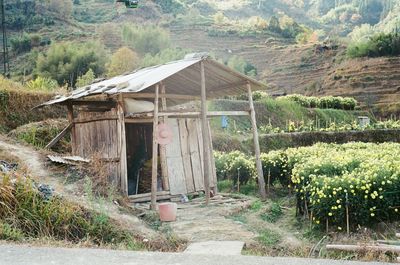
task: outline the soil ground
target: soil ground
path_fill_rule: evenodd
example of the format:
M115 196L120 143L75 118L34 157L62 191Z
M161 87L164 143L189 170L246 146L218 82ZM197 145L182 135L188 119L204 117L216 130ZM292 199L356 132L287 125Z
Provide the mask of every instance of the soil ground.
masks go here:
M258 244L258 239L261 230L265 228L275 231L279 236L279 243L296 247L302 244L287 228L271 223L267 223L260 218L260 210L249 210L256 201L255 197L248 197L240 195L225 194L216 196L212 199L210 205L205 207L203 198L199 197L185 204L179 204L176 222L166 223L161 224L158 231L145 223L133 213L118 205L115 200L92 201L82 189L83 181L72 182L67 180L65 168L56 167L47 162L45 152L37 150L29 146L20 144L5 137L0 137L0 151L7 156L13 157L13 161L18 160L20 164L37 182L50 185L56 192L67 199L78 203L85 207L93 208L107 213L112 219L116 220L127 229L134 231L150 238L155 238L160 231L169 231L179 238L185 239L189 242L220 241L242 241L249 245ZM132 207L141 211L149 208L149 204L141 204ZM245 216L245 218L234 218L238 216Z

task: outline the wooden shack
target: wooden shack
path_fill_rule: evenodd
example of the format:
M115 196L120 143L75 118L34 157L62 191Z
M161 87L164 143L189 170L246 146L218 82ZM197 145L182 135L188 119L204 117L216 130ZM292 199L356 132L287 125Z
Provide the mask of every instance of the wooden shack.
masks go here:
M89 159L93 153L98 153L107 164L110 182L119 188L122 193L133 198L151 198L153 208L157 199L164 199L174 195L189 194L205 190L207 203L211 188L216 192L217 182L212 152L211 131L208 122L208 117L245 115L251 117L254 136L255 150L261 195L265 197L265 187L259 155L258 135L252 98L252 89L258 90L265 89L265 85L225 66L205 56L190 55L182 60L147 68L82 87L65 96L60 96L42 105L62 104L67 106L69 123L66 129L71 129L73 155ZM238 94L249 93L249 111L207 111L206 100ZM164 146L157 143L157 130L160 123L167 123L172 133L172 141ZM136 102L151 102L153 107L150 111L140 112L129 112L129 109L136 107ZM200 102L200 108L184 108L178 106L193 101Z

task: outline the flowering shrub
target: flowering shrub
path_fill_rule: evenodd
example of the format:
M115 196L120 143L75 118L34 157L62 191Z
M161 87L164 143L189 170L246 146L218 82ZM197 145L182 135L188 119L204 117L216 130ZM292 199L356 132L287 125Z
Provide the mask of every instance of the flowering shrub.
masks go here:
M241 185L246 184L253 178L256 176L255 164L254 160L243 153L239 151L235 151L228 153L214 152L214 156L215 160L217 175L219 179L229 179L233 180L235 186L238 180Z
M314 223L319 224L328 220L330 224L336 225L340 228L346 224L346 204L349 208L349 214L352 225L368 225L382 221L389 221L400 219L400 144L390 143L379 144L363 143L350 143L345 145L327 144L318 144L312 147L300 148L312 151L308 156L297 156L298 163L294 164L292 171L292 180L295 185L296 192L300 207L308 206L308 211L313 213Z
M279 97L278 99L288 100L296 102L302 106L308 108L334 109L354 110L358 102L354 98L346 97L335 97L331 96L321 97L310 97L297 94L287 95L288 96Z
M293 187L296 193L298 209L300 213L312 214L314 224L323 226L328 219L330 227L335 227L341 230L346 224L346 207L348 207L350 223L352 227L359 225L371 225L383 221L391 221L400 220L400 143L385 143L381 144L367 143L354 143L340 144L318 144L308 147L292 148L282 151L274 151L261 155L264 175L266 182L269 174L271 183L277 180L283 185ZM225 154L216 153L217 172L226 174L233 179L237 176L237 170L249 179L256 177L255 165L254 160L237 151Z
M351 123L347 122L339 122L331 121L330 123L326 123L324 127L317 127L316 121L305 121L295 122L291 120L287 121L287 127L285 128L274 127L270 124L265 125L260 127L260 131L263 133L269 133L302 132L335 132L354 131L375 130L396 129L400 129L400 120L394 120L390 119L385 121L378 121L374 123L364 126L355 120Z
M288 167L287 160L287 154L283 151L272 151L270 152L261 154L261 158L265 183L268 183L268 179L269 177L269 182L272 186L278 180L282 186L287 187L290 183L290 171Z

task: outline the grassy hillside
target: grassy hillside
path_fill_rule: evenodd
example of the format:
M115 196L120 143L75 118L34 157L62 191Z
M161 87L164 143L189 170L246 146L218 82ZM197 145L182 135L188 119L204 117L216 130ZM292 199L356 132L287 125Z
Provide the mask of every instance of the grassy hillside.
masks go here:
M34 108L37 106L53 98L55 94L45 92L31 91L19 84L2 78L0 76L0 132L7 132L20 126L30 122L39 121L49 118L56 118L66 116L63 107L59 106L55 106L40 108Z
M395 113L399 110L397 106L399 79L395 71L388 69L397 67L396 60L388 59L362 60L364 65L371 65L371 70L365 71L357 65L357 61L349 60L344 53L349 39L345 36L364 23L369 23L376 32L394 30L398 23L396 13L400 7L400 0L385 1L381 0L352 0L340 1L312 0L297 1L291 0L255 1L234 0L224 1L205 0L191 1L141 1L139 9L128 9L123 5L110 0L77 0L19 1L6 3L7 22L10 46L10 59L11 75L13 79L24 82L42 75L48 75L45 68L37 69L40 55L45 53L55 44L68 41L81 43L91 41L97 42L96 50L104 52L104 63L94 71L95 77L107 76L107 66L112 54L122 47L127 46L136 52L140 61L134 64L136 68L180 58L188 51L206 51L225 61L235 56L244 60L256 68L256 77L269 85L270 93L300 93L310 95L353 95L364 102L364 106L377 105L378 109ZM170 40L166 39L164 47L155 53L141 52L126 35L126 25L144 30L146 25L158 25L170 33ZM64 82L74 83L79 76L86 74L88 70L86 66L58 80L61 86ZM336 80L343 72L349 72L349 78ZM376 82L362 81L364 75L369 80L371 75ZM57 70L60 74L66 67Z
M350 111L331 109L311 109L303 107L294 102L286 100L276 100L271 98L267 98L260 101L255 102L257 124L261 134L268 133L275 133L293 131L302 126L312 126L314 129L330 127L332 123L337 124L351 124L357 121L357 117L368 115L367 113L360 111ZM213 129L213 142L215 150L244 150L249 151L252 143L244 140L252 137L251 128L251 122L249 117L228 117L228 128L222 128L222 123L221 118L215 118L211 119L211 125ZM248 101L226 100L219 100L210 103L210 109L215 110L248 110Z

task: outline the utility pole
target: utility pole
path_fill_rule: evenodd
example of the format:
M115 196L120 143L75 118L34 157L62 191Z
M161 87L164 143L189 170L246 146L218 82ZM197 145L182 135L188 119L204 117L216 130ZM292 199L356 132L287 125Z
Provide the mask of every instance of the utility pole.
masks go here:
M1 24L2 31L3 49L3 75L8 78L10 77L9 68L9 60L7 42L6 26L5 19L5 15L4 0L0 0L1 10L1 17L2 15Z

